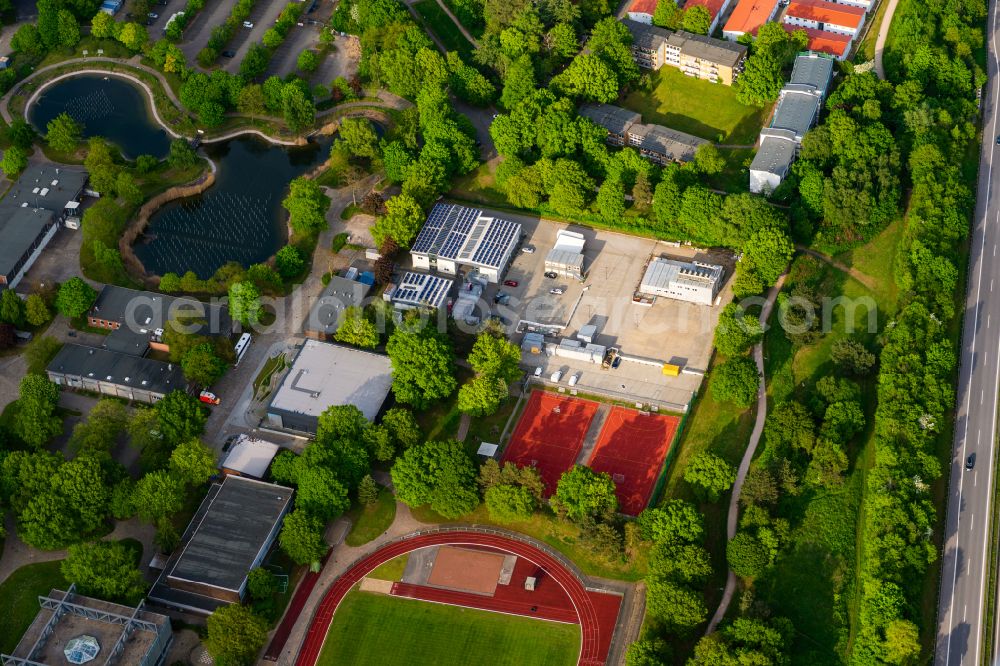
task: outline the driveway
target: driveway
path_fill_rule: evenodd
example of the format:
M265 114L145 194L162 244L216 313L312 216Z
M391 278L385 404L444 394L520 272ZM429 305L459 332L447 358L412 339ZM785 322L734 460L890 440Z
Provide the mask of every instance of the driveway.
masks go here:
M190 65L197 66L196 57L199 51L205 47L211 36L212 30L217 26L223 24L236 4L236 0L212 0L202 9L186 27L180 47ZM156 12L161 14L158 31L162 30L166 20L172 13L181 9L184 0L170 0L178 7L168 12ZM150 28L150 35L154 40L162 35ZM266 3L268 0L262 0L257 4ZM278 0L272 0L276 5Z
M282 78L291 73L297 73L297 60L300 53L306 49L314 47L318 43L321 27L306 24L302 26L295 25L291 28L284 41L273 53L266 76L276 75Z
M255 43L261 43L265 32L274 26L280 13L287 4L284 0L258 0L248 20L254 24L254 28L250 29L240 28L237 33L229 43L227 48L235 51L235 57L228 59L222 59L222 68L231 73L237 73L241 63L251 45ZM294 30L289 32L289 39ZM233 0L225 0L231 4Z
M338 76L350 80L358 71L361 56L359 40L356 36L348 35L343 37L336 35L333 44L335 50L331 52L322 61L310 80L313 85L320 84L328 87Z
M453 98L452 103L455 109L469 119L475 128L477 137L481 144L480 152L484 161L488 161L498 156L489 130L493 117L496 112L494 108L483 108L475 107Z

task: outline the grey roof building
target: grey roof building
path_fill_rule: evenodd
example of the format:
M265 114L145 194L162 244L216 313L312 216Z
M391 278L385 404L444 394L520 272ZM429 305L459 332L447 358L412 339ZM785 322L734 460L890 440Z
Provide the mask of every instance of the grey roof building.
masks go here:
M778 101L770 126L761 131L762 138L775 134L781 136L787 136L799 144L818 118L822 103L821 98L815 94L796 91L786 91Z
M0 655L0 662L6 666L18 666L59 665L68 663L121 664L131 666L157 666L165 661L172 639L171 621L167 616L148 611L142 603L132 607L83 596L76 593L74 584L66 591L52 590L45 596L38 596L40 610L11 653Z
M806 86L819 93L821 97L825 96L833 75L835 58L817 53L806 53L798 55L795 59L791 76L787 88L795 86Z
M699 262L685 262L659 257L649 262L640 284L639 292L652 296L661 296L703 305L712 305L721 287L724 270L721 266Z
M668 46L673 45L679 47L681 55L710 62L730 68L736 68L747 57L748 49L745 45L683 31L678 31L671 35L668 41Z
M51 211L39 208L24 208L17 207L4 209L0 214L0 287L14 288L40 254L58 229L57 216Z
M454 204L439 203L434 205L425 223L411 247L410 252L415 268L457 276L459 265L480 273L491 283L499 282L509 263L522 234L521 224L487 214L482 210Z
M248 573L262 563L278 534L284 517L290 509L293 492L290 488L239 476L226 476L221 484L213 485L182 537L182 546L175 550L149 594L150 601L170 607L202 613L210 613L222 605L239 602L244 596Z
M607 142L617 145L624 145L629 128L643 120L639 113L613 105L605 104L585 104L579 110L580 115L589 119L597 125L606 129L609 133Z
M750 166L750 187L752 192L770 192L777 188L787 175L796 154L796 144L792 141L771 137L765 137L761 142L760 146Z
M631 48L634 60L639 66L647 69L658 70L664 63L666 43L672 33L662 28L628 19L623 19L622 23L629 29L633 39Z
M0 219L16 208L25 207L40 208L54 212L58 216L65 214L68 203L77 201L83 192L88 178L86 170L47 165L39 166L30 165L17 180L0 203Z
M653 124L645 125L635 124L628 131L629 144L638 148L642 156L662 165L671 162L685 162L693 160L697 148L708 141L673 129Z
M318 424L318 418L328 407L336 405L352 405L360 409L368 420L375 420L392 386L391 362L387 356L314 340L306 340L302 346L281 384L272 397L267 410L267 420L271 427L314 434Z
M62 347L47 367L47 374L50 380L59 385L70 388L85 390L138 402L155 403L173 390L186 390L187 383L179 366L120 352L69 343Z
M415 309L438 310L446 305L448 298L453 286L453 280L435 275L430 275L411 271L404 274L397 285L392 286L386 290L384 297L389 299L395 307L402 310Z
M340 325L342 314L347 307L356 306L363 306L372 286L340 276L333 276L317 301L312 307L304 323L303 332L308 337L321 340L331 340Z
M205 303L193 298L132 289L105 284L88 314L88 324L94 327L115 330L125 326L137 332L144 330L151 332L164 328L168 322L178 319L199 319L205 321L194 332L204 335L231 335L235 328L227 308L220 304Z

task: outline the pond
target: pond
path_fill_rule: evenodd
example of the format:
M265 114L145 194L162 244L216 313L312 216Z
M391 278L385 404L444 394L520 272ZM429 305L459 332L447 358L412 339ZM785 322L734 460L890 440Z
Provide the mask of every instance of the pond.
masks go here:
M151 113L147 94L133 83L117 77L94 74L86 74L60 81L43 90L28 111L28 120L40 133L45 134L47 123L64 111L83 125L84 137L102 136L118 146L126 158L133 159L142 154L149 154L161 159L169 153L170 137L156 122Z
M307 172L327 158L330 144L329 140L303 147L289 148L272 145L258 138L244 137L204 147L217 166L216 181L204 194L171 202L154 214L143 238L135 247L135 253L150 274L183 273L191 269L202 279L207 279L219 268L232 260L246 266L265 261L287 242L286 213L281 204L292 179Z

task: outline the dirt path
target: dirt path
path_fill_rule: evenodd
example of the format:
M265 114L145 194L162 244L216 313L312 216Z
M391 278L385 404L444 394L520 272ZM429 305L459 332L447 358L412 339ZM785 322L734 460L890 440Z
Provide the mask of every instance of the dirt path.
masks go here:
M732 490L727 521L727 541L732 539L736 534L739 514L739 501L741 490L761 437L767 414L767 404L766 383L762 341L754 346L753 354L760 377L757 400L757 410L756 419L746 451L738 469L737 477ZM736 576L730 569L720 604L709 624L706 635L711 634L725 616L736 589ZM786 275L782 275L777 282L769 291L759 321L766 323L774 306L777 296L783 285Z
M477 49L480 47L479 41L470 34L465 27L452 12L448 6L441 0L435 0L439 7L440 7L456 26L463 36Z
M871 290L876 290L877 282L874 278L852 267L846 265L829 256L802 245L795 245L796 251L806 254L820 260L845 273Z
M886 77L883 62L883 56L884 48L897 4L898 0L885 0L889 3L882 20L876 42L875 51L875 68L877 75L884 81Z

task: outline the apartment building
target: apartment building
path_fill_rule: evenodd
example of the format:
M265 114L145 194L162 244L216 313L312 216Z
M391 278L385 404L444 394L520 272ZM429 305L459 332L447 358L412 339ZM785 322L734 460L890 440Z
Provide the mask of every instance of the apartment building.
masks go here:
M641 115L620 107L604 104L587 104L580 108L579 114L591 120L596 124L608 130L607 142L612 145L620 146L626 144L637 149L641 156L661 166L673 162L687 162L693 160L697 148L708 141L667 127L654 124L643 124Z
M778 11L779 0L740 0L732 13L723 30L724 37L728 40L735 41L745 34L756 35L759 28L772 19Z
M669 35L664 48L664 63L679 69L686 75L725 85L732 85L742 73L747 55L747 46L681 31Z
M784 23L791 26L817 30L852 37L856 37L864 24L866 12L863 8L840 4L826 0L794 0L789 5L784 17ZM746 2L757 0L742 0Z

